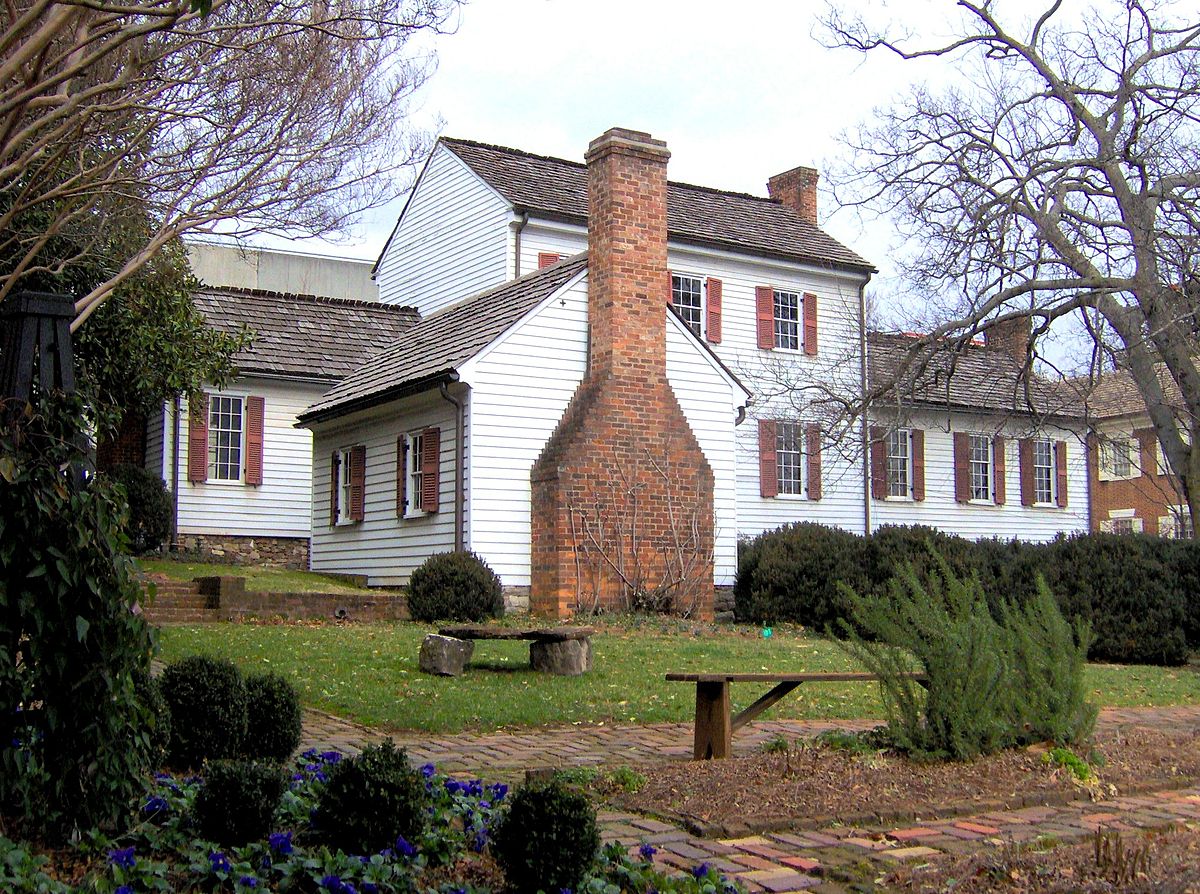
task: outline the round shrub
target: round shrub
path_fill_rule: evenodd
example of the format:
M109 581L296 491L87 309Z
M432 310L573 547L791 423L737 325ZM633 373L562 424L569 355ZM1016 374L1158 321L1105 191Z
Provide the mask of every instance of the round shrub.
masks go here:
M158 681L145 671L139 669L133 676L135 695L146 711L149 725L150 758L154 767L161 767L166 760L171 738L171 716L169 707L163 695Z
M522 787L513 795L508 809L493 831L493 854L504 872L509 890L518 892L576 890L593 864L600 844L594 809L584 795L567 789L560 783L553 781L548 784Z
M167 761L171 766L182 769L198 767L206 760L237 757L245 740L248 722L246 686L241 673L236 666L227 660L198 655L188 657L167 666L160 677L160 688L172 714L172 731Z
M273 818L286 788L286 780L282 768L273 762L233 760L212 762L206 767L204 779L196 795L193 808L196 823L202 837L215 841L226 847L236 847L265 838L272 829Z
M275 672L246 675L245 682L248 710L247 733L242 751L245 757L286 761L299 745L302 727L302 714L299 696L290 681Z
M394 846L398 836L414 843L421 838L427 822L428 795L423 776L410 766L405 750L396 748L391 739L380 744L369 746L356 756L344 759L332 767L327 784L319 796L312 821L318 833L331 848L339 848L348 853L365 854Z
M138 555L159 549L170 537L172 518L172 502L170 493L161 477L155 473L134 464L122 464L114 467L108 475L124 489L129 509L126 531L130 541L130 547L134 554Z
M412 573L409 586L408 605L412 619L419 621L450 620L463 621L478 621L502 615L504 606L500 579L481 558L469 550L433 555Z

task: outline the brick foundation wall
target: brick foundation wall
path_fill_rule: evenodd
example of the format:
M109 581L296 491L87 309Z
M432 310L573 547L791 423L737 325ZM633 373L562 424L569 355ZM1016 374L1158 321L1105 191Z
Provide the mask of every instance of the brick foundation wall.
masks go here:
M113 438L101 440L96 446L96 468L101 471L106 471L122 464L132 464L140 467L145 465L146 441L146 418L138 413L128 412L123 415L121 424Z
M178 549L182 551L232 564L254 564L276 567L308 569L310 542L308 538L301 538L195 534L181 533L178 537Z
M1134 517L1142 520L1142 533L1159 534L1158 518L1170 515L1168 507L1183 503L1174 475L1159 473L1157 458L1157 441L1152 429L1136 429L1133 434L1138 446L1137 466L1140 474L1129 479L1100 480L1099 444L1095 438L1090 438L1088 445L1088 466L1090 501L1090 531L1101 531L1101 523L1110 519L1110 510L1134 510Z
M670 295L667 263L666 164L669 155L664 144L643 133L614 129L592 142L587 155L589 186L589 364L587 373L532 471L532 583L529 607L534 614L564 619L581 609L625 610L643 603L712 618L713 474L666 378L665 307Z

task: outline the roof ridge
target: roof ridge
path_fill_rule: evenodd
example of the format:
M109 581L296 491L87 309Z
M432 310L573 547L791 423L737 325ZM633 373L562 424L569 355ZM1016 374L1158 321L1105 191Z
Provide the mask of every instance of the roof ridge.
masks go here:
M216 286L202 283L202 287L197 291L202 293L249 296L254 297L291 299L312 303L323 303L383 310L390 312L417 312L416 308L410 305L403 305L365 299L345 298L304 293L282 292L258 288L227 286Z

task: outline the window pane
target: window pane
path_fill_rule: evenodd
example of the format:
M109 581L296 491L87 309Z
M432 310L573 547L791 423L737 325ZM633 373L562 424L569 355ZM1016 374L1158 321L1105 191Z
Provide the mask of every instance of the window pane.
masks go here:
M241 397L211 395L209 399L209 477L216 480L240 481L242 476L241 459L243 421Z
M971 500L992 500L992 441L988 436L971 435L970 440L970 462Z
M1034 498L1036 503L1053 503L1055 499L1054 491L1056 474L1052 443L1048 440L1034 440L1033 451Z
M420 510L422 506L422 492L423 476L422 469L423 435L410 435L409 462L409 479L407 512L411 513Z
M774 291L775 347L780 348L798 350L800 346L799 327L799 319L800 299L798 293Z
M799 423L779 422L777 426L777 450L778 492L785 494L801 494L803 490L803 470L802 427Z
M887 479L888 497L910 497L910 432L902 429L891 432L887 438Z
M699 337L702 333L702 309L703 305L701 280L695 277L672 275L672 302L675 309L686 324Z

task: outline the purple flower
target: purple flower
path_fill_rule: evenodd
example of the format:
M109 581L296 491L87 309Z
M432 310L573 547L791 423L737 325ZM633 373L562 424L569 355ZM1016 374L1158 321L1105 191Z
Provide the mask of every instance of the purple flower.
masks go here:
M136 864L135 846L131 846L127 848L110 850L107 855L111 866L127 869L133 869Z
M169 812L169 804L165 799L159 796L153 796L148 798L143 808L143 813L151 816L158 813L164 813Z
M208 857L210 863L211 871L215 873L226 873L230 872L232 867L226 855L222 852L211 852Z
M239 883L244 886L250 888L256 888L258 883L257 877L249 876L243 876L239 879Z
M327 875L321 879L320 886L336 894L340 894L342 887L342 883L340 877L335 875Z
M642 859L646 861L651 861L658 850L652 845L647 843L641 845L639 852Z
M362 882L362 894L378 894L378 888L376 884L371 882Z
M114 892L114 894L133 894L132 888L127 885L120 885Z
M506 795L509 789L507 785L502 783L497 783L491 786L492 799L497 802L503 799Z
M411 858L415 856L418 849L408 842L403 836L397 838L395 845L395 852L404 857Z
M336 750L331 750L320 753L319 757L327 764L335 764L340 762L343 758L342 753Z
M292 834L291 831L271 833L268 838L268 844L271 851L285 857L293 853Z
M693 876L697 879L703 879L709 874L710 868L709 864L707 862L703 862L693 868L692 871Z
M435 765L432 763L423 764L420 769L421 774L427 779L431 777L435 774Z
M471 843L471 849L477 853L482 852L488 841L488 833L486 828L480 828L475 834Z

